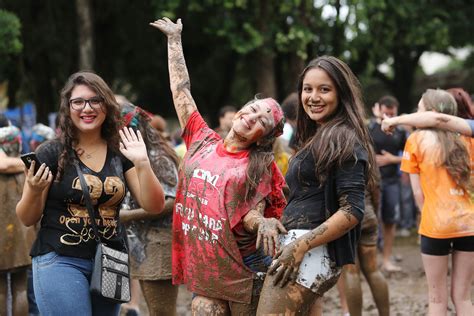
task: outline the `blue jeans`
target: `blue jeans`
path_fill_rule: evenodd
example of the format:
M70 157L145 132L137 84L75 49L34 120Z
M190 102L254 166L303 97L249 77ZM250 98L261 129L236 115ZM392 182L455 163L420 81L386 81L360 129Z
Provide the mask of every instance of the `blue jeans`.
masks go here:
M55 316L56 315L80 316L93 315L119 315L120 308L120 304L111 302L90 293L89 289L90 281L94 260L63 256L51 251L50 253L34 257L32 261L34 290L37 304L41 315Z

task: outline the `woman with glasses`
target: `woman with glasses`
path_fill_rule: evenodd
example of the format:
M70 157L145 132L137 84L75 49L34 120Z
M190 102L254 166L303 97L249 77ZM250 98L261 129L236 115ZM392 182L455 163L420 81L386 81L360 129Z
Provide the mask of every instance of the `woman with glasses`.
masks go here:
M120 306L90 293L89 285L93 264L93 258L97 245L74 163L78 163L85 177L94 209L94 217L98 225L99 237L104 244L123 251L123 236L120 231L119 210L127 188L142 207L150 212L157 213L162 211L164 204L163 190L150 165L145 144L139 131L135 134L132 129L120 128L120 112L113 93L105 82L96 73L80 72L71 76L62 91L59 113L59 137L40 146L36 151L37 157L43 163L34 175L34 163L26 172L26 180L22 197L16 208L17 215L26 226L32 226L41 219L41 226L31 251L36 299L41 315L118 315Z

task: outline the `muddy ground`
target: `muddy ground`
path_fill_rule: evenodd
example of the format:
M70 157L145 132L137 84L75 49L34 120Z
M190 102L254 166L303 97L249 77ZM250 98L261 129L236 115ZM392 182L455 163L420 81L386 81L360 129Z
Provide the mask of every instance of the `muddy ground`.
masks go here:
M398 264L403 268L403 272L386 275L389 283L391 315L425 315L427 308L427 288L418 245L416 243L416 238L413 233L411 237L397 237L395 242L394 253L402 259ZM324 296L324 310L323 315L328 316L332 315L337 316L342 315L339 302L337 290L333 288ZM182 286L179 291L178 300L177 312L179 316L190 316L190 306L191 294ZM374 316L378 314L367 283L364 280L362 285L364 297L363 315ZM145 305L142 301L140 315L149 315ZM447 315L454 315L454 309L450 302L450 311ZM474 300L474 284L472 287L472 296Z

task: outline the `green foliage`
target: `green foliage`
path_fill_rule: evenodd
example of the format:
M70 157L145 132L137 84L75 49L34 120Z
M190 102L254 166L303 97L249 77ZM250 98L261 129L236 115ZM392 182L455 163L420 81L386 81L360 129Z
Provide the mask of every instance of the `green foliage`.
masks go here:
M8 78L15 65L15 58L21 53L23 46L20 39L21 33L21 23L17 16L13 13L4 10L0 10L0 82Z
M20 39L21 31L20 33L21 25L20 21L16 15L10 12L4 10L0 10L0 56L4 58L6 56L10 55L12 56L17 55L21 52L23 47Z
M190 72L193 95L203 113L215 113L216 109L227 103L238 105L257 92L261 57L272 59L278 96L282 98L294 88L297 74L308 60L323 54L334 55L346 61L361 80L371 84L381 78L392 93L409 95L419 56L425 51L445 52L450 45L460 47L473 42L472 31L472 13L474 9L472 0L330 0L325 1L293 0L153 0L146 1L102 0L91 1L94 31L95 69L118 93L124 93L135 102L154 112L158 112L166 116L174 115L168 81L166 38L158 31L148 26L149 22L165 16L175 20L181 17L184 25L183 42L186 59ZM17 71L24 94L32 97L44 113L56 110L58 93L68 76L77 70L78 46L77 22L74 1L41 0L0 0L0 6L17 15L20 20L7 18L10 26L3 26L5 12L0 10L0 56L5 56L6 46L10 56L20 56L21 66ZM391 70L386 74L379 74L378 67L382 64L388 65ZM7 33L18 41L3 40ZM20 21L24 48L21 52ZM0 65L7 59L0 57ZM472 55L467 64L473 64Z

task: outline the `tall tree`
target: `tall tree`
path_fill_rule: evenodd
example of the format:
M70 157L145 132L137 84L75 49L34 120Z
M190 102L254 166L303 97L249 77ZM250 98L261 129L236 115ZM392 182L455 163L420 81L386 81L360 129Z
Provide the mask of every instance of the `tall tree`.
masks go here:
M4 10L0 10L0 84L8 92L4 98L0 99L0 108L1 108L7 105L13 106L16 102L15 96L19 82L17 69L19 65L19 59L18 57L23 48L20 38L21 23L17 16L13 13Z
M472 2L468 0L454 0L449 2L432 0L421 0L417 1L403 0L361 0L355 2L356 18L357 36L353 41L356 47L365 47L358 52L364 52L358 58L368 58L369 63L365 64L369 72L383 82L399 100L401 105L401 111L408 112L413 108L413 97L412 93L416 72L421 55L427 51L446 52L451 45L465 45L469 42L466 37L454 41L450 29L453 24L466 33L472 26L472 12L467 9L472 6ZM381 63L389 67L390 72L382 72L380 67Z
M91 9L92 11L90 0L76 0L75 2L77 14L78 35L79 35L78 41L79 59L78 63L80 69L92 70L94 65L93 24L92 14Z

